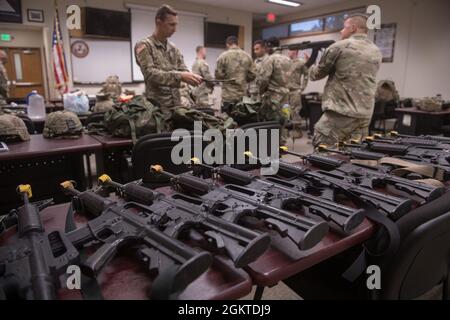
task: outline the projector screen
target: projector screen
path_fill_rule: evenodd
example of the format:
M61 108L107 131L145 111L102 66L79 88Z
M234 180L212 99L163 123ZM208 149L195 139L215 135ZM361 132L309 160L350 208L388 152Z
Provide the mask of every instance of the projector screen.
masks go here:
M183 54L186 66L191 69L196 56L195 50L197 46L204 45L204 26L205 16L200 14L183 12L179 12L178 17L179 22L178 24L176 33L169 39L181 52ZM139 67L136 63L134 55L134 47L137 42L149 36L153 33L155 25L154 21L157 9L155 8L129 4L127 6L131 12L131 46L133 61L132 75L134 81L143 81L144 79Z

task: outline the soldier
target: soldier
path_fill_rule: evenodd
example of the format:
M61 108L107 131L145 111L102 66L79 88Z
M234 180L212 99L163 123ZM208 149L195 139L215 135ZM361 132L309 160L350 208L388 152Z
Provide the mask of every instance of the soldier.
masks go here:
M290 77L290 95L289 102L291 110L291 115L292 121L294 126L292 134L294 139L302 137L302 132L300 128L300 124L301 118L299 113L300 113L302 107L302 103L301 96L306 87L308 83L309 75L309 71L305 64L306 61L298 57L298 50L289 50L288 55L292 62L291 66Z
M313 143L316 147L320 144L333 145L349 139L361 139L368 134L368 129L374 109L374 102L377 85L376 76L381 64L382 57L379 48L368 39L367 17L361 14L355 14L346 19L341 35L342 40L335 43L326 50L317 66L310 67L310 79L314 81L329 77L324 92L322 102L323 115L316 125Z
M256 76L252 58L244 51L238 47L238 38L234 36L230 36L226 40L227 51L220 55L217 61L217 66L215 74L216 79L221 80L226 80L235 79L232 81L223 83L222 88L222 112L228 113L231 105L241 101L243 97L247 94L248 83L255 80Z
M203 79L208 80L213 80L213 79L210 73L209 66L205 59L206 59L206 48L202 46L197 46L196 51L197 56L192 68L192 72L195 74L200 75ZM209 107L209 94L211 94L214 88L214 84L205 82L193 90L193 95L195 98L195 103L197 107L201 108L205 108Z
M181 106L181 99L180 88L182 82L195 86L200 85L202 81L201 77L188 71L181 53L168 39L175 33L178 22L177 12L168 5L164 5L157 10L155 21L156 27L154 33L149 37L138 42L135 47L135 54L137 63L140 67L144 77L146 88L145 94L147 98L157 102L166 114L172 108Z
M258 40L254 42L253 50L256 58L254 62L255 70L256 74L258 74L260 68L263 62L267 59L269 55L267 53L265 42L262 40ZM258 102L261 100L259 89L259 85L256 80L252 82L251 82L249 86L249 94L253 101Z
M262 64L258 76L258 80L260 87L260 92L262 96L262 103L260 113L261 120L270 121L280 121L283 126L281 136L283 145L286 141L287 137L287 133L284 127L290 116L289 113L289 79L291 67L291 61L287 56L283 55L280 47L280 41L276 38L271 38L266 42L267 47L271 49L272 53Z
M6 52L2 50L0 50L0 107L4 105L8 105L6 100L8 97L9 90L8 85L8 80L6 70L4 66L7 63L8 59Z

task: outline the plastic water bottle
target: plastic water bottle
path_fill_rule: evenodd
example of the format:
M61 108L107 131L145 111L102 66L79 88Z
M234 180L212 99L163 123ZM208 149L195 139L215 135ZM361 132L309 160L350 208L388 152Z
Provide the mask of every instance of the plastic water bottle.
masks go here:
M32 91L33 94L28 97L29 102L28 103L28 115L30 119L35 120L45 120L46 116L46 111L45 107L44 98L35 91Z

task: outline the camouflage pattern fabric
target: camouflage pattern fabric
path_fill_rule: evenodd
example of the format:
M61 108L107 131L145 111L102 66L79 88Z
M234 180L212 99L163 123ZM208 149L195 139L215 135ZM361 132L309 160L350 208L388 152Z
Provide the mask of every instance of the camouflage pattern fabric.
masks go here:
M0 114L0 140L5 141L26 141L31 140L26 126L23 120L16 116L8 114Z
M192 94L195 99L195 106L199 108L205 108L209 107L209 95L213 92L214 86L210 83L204 82L199 86L193 89ZM192 72L199 75L206 80L212 80L213 78L210 73L209 64L203 59L196 58L196 59L192 67Z
M390 101L397 102L400 100L399 94L396 88L394 81L388 80L382 80L378 82L375 98L375 101L382 101L386 102Z
M138 42L135 47L135 54L136 60L143 74L146 87L145 96L149 99L155 100L162 109L178 107L181 105L181 95L180 91L181 83L181 72L188 71L181 53L170 41L162 42L158 41L153 35Z
M256 79L255 68L251 57L246 52L239 48L231 48L220 55L218 59L215 74L216 79L221 80L236 79L233 81L222 83L222 103L238 103L247 93L248 83Z
M110 76L106 79L105 83L99 93L103 93L108 94L114 99L116 99L120 97L122 93L122 86L119 80L119 76Z
M322 100L322 107L323 111L330 110L345 116L363 119L370 119L373 113L375 100L375 94L377 86L376 80L376 76L381 64L382 57L379 48L364 34L354 34L348 39L338 41L326 49L318 65L310 67L310 79L314 81L322 79L328 76Z
M48 114L46 119L43 132L43 136L50 139L55 138L60 138L75 139L81 137L83 131L83 127L78 117L75 113L68 111L59 111Z
M5 105L7 105L7 103L6 99L8 98L9 94L8 79L6 71L6 69L3 64L4 63L0 62L0 106Z

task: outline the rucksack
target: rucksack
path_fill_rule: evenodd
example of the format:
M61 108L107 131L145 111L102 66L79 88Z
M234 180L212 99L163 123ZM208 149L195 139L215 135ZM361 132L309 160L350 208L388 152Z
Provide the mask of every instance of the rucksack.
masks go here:
M105 127L109 133L116 137L128 138L132 138L134 144L138 138L151 133L159 133L166 131L164 117L159 108L153 104L143 96L137 96L129 101L120 105L105 113L104 122Z
M400 100L399 94L396 88L394 81L388 80L380 80L377 86L376 97L376 101L382 101L386 102L390 101L397 102Z

